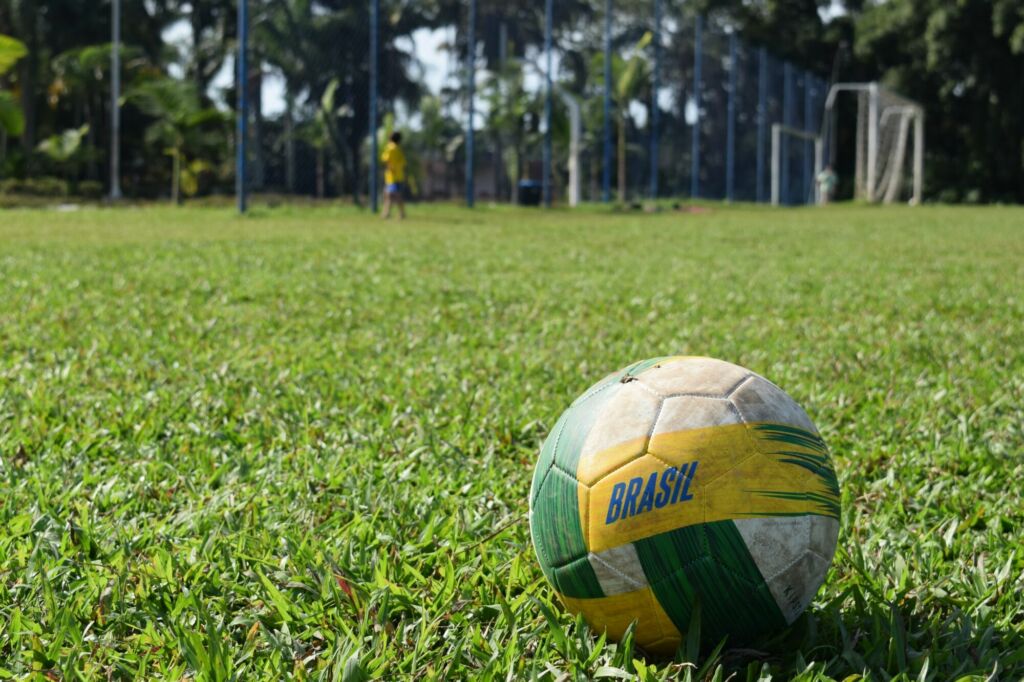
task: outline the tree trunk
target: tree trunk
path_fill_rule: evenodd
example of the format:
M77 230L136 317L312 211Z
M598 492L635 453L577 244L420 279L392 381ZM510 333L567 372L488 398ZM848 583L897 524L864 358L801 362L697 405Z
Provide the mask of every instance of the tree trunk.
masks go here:
M290 79L286 84L286 88L285 117L284 121L285 131L285 185L288 193L295 193L295 161L293 92Z
M86 139L87 143L86 156L86 179L93 181L98 180L98 174L97 159L94 153L97 149L96 141L97 137L97 126L94 125L92 112L91 95L87 95L84 105L85 109L85 122L89 126Z
M323 147L317 147L316 164L316 194L318 199L323 199L325 194L325 179L324 177L325 155Z
M265 186L265 171L262 141L263 116L262 95L263 74L261 64L257 61L250 79L250 92L252 107L253 124L252 149L252 188L256 190L263 190Z
M499 140L492 151L493 175L494 191L493 193L494 201L498 201L500 197L504 196L502 189L502 152L500 140Z
M353 143L353 146L346 147L346 156L343 162L346 173L350 179L352 187L353 202L357 207L362 207L361 194L361 190L368 174L359 173L360 165L360 143ZM377 173L377 159L369 159L368 171Z
M513 158L511 166L512 175L511 182L512 188L511 195L513 204L519 204L519 185L522 178L522 161L523 155L521 149L521 145L517 143L513 146L512 150Z
M23 2L21 6L21 20L28 52L26 57L20 61L21 71L19 82L21 91L22 109L25 121L24 128L21 138L27 174L31 175L33 171L33 160L36 143L36 121L35 102L39 52L37 9L33 3Z
M181 205L180 186L181 160L180 152L176 150L172 157L172 181L171 198L173 203L177 205Z
M626 123L624 115L619 117L618 124L618 201L623 204L626 200Z

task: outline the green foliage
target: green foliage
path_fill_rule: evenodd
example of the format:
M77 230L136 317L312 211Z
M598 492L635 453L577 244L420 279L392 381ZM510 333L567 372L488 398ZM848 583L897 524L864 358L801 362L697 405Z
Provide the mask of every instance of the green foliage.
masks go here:
M181 192L187 197L193 197L199 192L200 182L203 175L212 171L214 167L210 163L202 159L194 159L183 162L180 171Z
M1024 108L1024 89L1020 86L1024 65L1024 5L1018 0L963 0L953 3L943 0L896 0L869 4L856 21L856 55L864 63L866 72L922 103L925 108L929 150L927 186L952 190L945 198L956 200L1024 201L1024 129L1020 124L1020 113Z
M425 180L428 173L435 172L439 163L455 163L455 152L463 146L464 134L459 122L446 114L441 97L430 95L422 98L418 111L420 123L415 129L411 127L403 129L404 147L407 159L410 184L415 184L417 192L422 195L426 190Z
M87 181L89 180L79 182L77 188L77 195L85 199L97 200L103 197L104 193L104 188L102 183L97 181Z
M23 57L27 54L27 48L22 42L12 37L6 35L0 34L0 75L4 75Z
M531 119L542 106L539 94L527 91L524 79L524 63L519 60L509 60L503 68L492 73L485 83L482 94L488 113L487 130L505 150L504 159L507 174L514 188L524 173L527 149L539 140L539 134L531 124Z
M199 175L212 169L211 162L199 157L218 144L221 138L217 134L229 121L229 116L215 108L203 106L194 83L171 78L161 78L144 81L127 94L127 99L153 120L146 130L145 139L148 145L163 148L164 154L173 160L171 196L173 202L179 202L182 194L192 197L198 190Z
M51 106L56 107L64 97L76 97L85 101L95 96L97 90L105 88L109 73L112 54L112 44L106 43L76 48L57 55L50 64L53 74L53 79L48 88L48 98ZM140 67L145 62L139 49L132 47L121 47L120 57L129 75Z
M12 94L6 91L0 90L0 126L7 134L15 136L21 135L24 129L24 117L20 107Z
M1020 444L1024 441L1024 301L1020 294L1021 209L874 209L772 210L713 207L708 214L481 210L422 206L407 223L382 225L357 209L256 209L248 220L224 210L170 209L6 212L0 222L0 575L0 675L73 679L404 679L893 680L1020 679L1024 674L1024 571ZM646 660L631 642L611 643L558 607L534 557L525 516L532 468L548 428L583 387L632 360L672 353L708 354L741 363L778 382L808 409L832 450L843 495L840 549L825 586L806 616L771 640L702 650L692 635L673 661Z
M84 125L76 129L70 129L56 135L51 136L39 143L37 150L59 164L65 164L74 161L81 151L83 141L89 129L89 125Z
M62 169L69 180L72 192L77 192L76 180L78 167L87 150L84 141L90 129L90 125L86 124L78 128L66 130L59 134L53 135L37 144L37 151L46 156L57 168Z
M617 151L618 198L621 203L626 200L627 170L626 158L627 150L627 127L630 123L629 106L650 89L651 66L644 51L650 46L653 37L651 31L646 31L632 48L628 57L624 57L616 53L612 55L611 66L613 88L612 93L613 113L617 134ZM605 61L603 53L598 53L593 57L591 71L593 80L603 79Z
M25 179L8 179L0 180L0 195L12 196L16 195L36 197L64 197L67 192L66 182L60 178L43 176Z
M19 105L12 94L4 90L0 90L0 126L7 134L15 136L22 134L24 127L24 117ZM0 76L2 76L12 68L16 62L27 54L27 49L23 43L9 36L0 34Z

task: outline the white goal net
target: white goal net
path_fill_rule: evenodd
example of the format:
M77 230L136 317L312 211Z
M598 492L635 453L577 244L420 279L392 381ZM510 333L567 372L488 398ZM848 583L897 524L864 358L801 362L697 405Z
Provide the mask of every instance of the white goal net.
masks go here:
M924 135L924 111L921 105L892 91L877 83L840 83L832 86L826 102L823 137L828 140L830 162L834 162L836 151L836 134L838 127L836 104L839 93L852 92L856 97L855 176L855 198L875 203L894 203L908 198L911 204L920 204L923 183ZM913 156L907 153L913 136Z

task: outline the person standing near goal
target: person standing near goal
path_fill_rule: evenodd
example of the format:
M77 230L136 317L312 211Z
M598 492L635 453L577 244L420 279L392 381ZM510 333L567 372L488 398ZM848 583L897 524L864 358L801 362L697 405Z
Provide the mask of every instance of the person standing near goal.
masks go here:
M385 192L383 218L389 218L392 202L397 203L400 220L406 217L403 194L407 161L401 147L401 133L395 132L391 135L389 143L385 147L380 159L384 166Z
M838 182L838 178L830 165L819 172L816 179L818 186L818 201L819 205L829 205L836 186Z

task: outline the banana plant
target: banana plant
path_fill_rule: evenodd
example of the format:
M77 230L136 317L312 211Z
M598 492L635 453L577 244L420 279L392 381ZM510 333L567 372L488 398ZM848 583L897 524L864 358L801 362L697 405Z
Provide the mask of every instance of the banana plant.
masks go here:
M316 192L317 198L325 197L326 181L326 167L327 151L332 148L339 150L344 154L348 154L348 147L342 143L343 136L338 119L350 119L355 115L351 106L336 104L336 94L341 82L336 77L330 81L323 94L312 118L299 128L296 135L316 151ZM343 159L343 163L335 166L340 180L349 159Z
M189 169L188 152L200 146L202 134L201 127L209 123L222 123L226 120L224 114L218 110L202 106L194 83L168 78L162 78L143 83L128 94L128 100L134 103L142 112L155 119L146 129L145 138L148 145L161 145L165 155L172 159L171 194L173 203L181 203L183 185L184 173Z
M614 110L613 114L617 133L617 164L618 200L623 203L626 198L626 137L630 104L641 96L644 87L650 83L651 67L644 54L653 39L653 35L648 30L635 45L628 60L613 54L612 63L613 88L612 97ZM592 65L592 73L598 74L604 73L604 55L597 54Z

